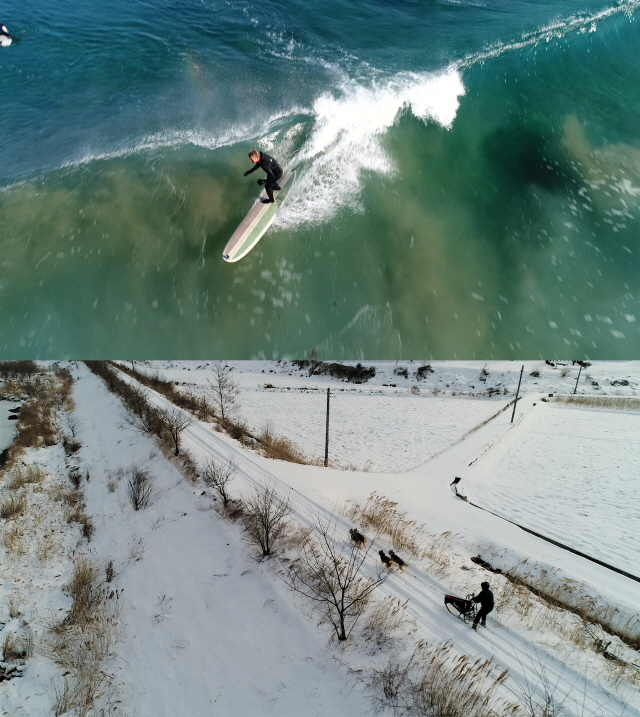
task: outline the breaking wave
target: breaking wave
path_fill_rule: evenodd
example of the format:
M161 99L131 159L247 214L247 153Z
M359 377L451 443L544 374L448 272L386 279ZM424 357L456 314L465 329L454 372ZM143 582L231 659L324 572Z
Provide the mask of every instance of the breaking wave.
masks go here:
M346 208L356 211L362 210L360 197L362 179L367 171L388 176L395 172L394 160L384 149L383 139L403 111L409 111L423 121L434 121L446 128L450 128L456 116L460 98L465 91L460 72L454 68L438 73L401 73L387 80L372 81L368 86L355 82L344 83L337 92L323 94L317 98L312 109L315 124L311 135L296 158L295 165L302 167L301 175L291 192L289 203L279 216L278 226L286 227L302 223L312 224L327 221Z

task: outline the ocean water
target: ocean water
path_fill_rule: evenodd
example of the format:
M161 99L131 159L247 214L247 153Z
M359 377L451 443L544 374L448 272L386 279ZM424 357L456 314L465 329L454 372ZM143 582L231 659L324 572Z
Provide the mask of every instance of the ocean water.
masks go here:
M125 357L180 358L317 356L321 358L638 358L640 342L640 1L496 0L329 0L325 2L221 0L62 0L54 4L4 0L0 20L22 41L0 51L0 355L4 358ZM220 259L225 243L256 197L258 173L243 178L253 146L296 168L298 179L273 228L244 260L230 266Z

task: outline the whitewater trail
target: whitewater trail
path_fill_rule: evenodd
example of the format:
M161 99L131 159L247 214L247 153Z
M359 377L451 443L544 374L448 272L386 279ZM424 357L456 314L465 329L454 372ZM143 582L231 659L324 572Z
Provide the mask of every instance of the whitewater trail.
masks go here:
M535 643L508 627L489 618L490 627L473 632L471 627L447 613L443 600L448 587L421 569L411 566L403 573L393 572L385 584L384 592L403 602L408 601L407 611L412 620L428 635L432 636L439 642L450 641L455 651L462 654L490 658L502 669L508 669L511 678L521 685L527 685L538 698L544 699L543 672L563 703L575 709L578 715L583 708L585 714L595 714L603 705L603 692L606 696L606 705L616 705L626 717L640 717L640 712L630 707L622 705L617 697L597 685L587 682L586 676L563 662L542 644ZM313 528L314 518L335 521L337 535L347 535L351 524L333 510L301 493L221 437L209 426L196 421L183 433L183 440L190 450L196 449L198 454L224 461L235 460L238 466L237 478L250 489L270 481L291 498L296 520L305 527ZM376 549L389 547L375 544L362 569L370 577L374 576L379 564ZM173 405L167 399L145 387L150 402L157 407L166 408ZM133 379L120 372L121 377L132 383Z

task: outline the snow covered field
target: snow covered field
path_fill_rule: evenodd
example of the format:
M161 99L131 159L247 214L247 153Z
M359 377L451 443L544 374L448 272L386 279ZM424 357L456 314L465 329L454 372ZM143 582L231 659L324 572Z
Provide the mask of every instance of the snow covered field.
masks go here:
M310 375L289 362L256 362L229 362L240 388L239 415L253 431L260 431L269 423L275 433L291 440L310 458L323 458L327 386L332 388L330 426L330 460L339 465L377 471L403 471L419 465L453 444L502 408L515 396L521 363L499 362L487 365L480 362L432 362L433 371L420 380L415 376L421 362L364 362L377 368L375 377L362 384L340 382L327 376ZM594 394L635 395L640 389L637 376L628 378L633 365L625 362L611 362L605 366L599 364L582 371L580 393ZM571 392L580 367L568 365L553 369L543 362L532 362L524 371L522 393ZM153 362L135 367L148 373L158 373L167 380L182 384L183 390L201 390L212 376L210 362ZM611 386L611 380L629 381L629 386ZM483 395L490 387L497 393L490 399ZM529 375L531 371L540 373L539 377ZM585 380L587 374L597 385ZM486 365L487 376L480 375ZM411 393L412 386L420 393Z
M200 465L206 458L234 459L240 468L230 490L238 498L266 477L293 497L295 523L308 526L313 515L335 513L344 535L352 524L344 518L346 500L364 503L373 490L390 498L423 529L424 543L439 546L439 558L416 558L403 573L394 571L378 593L406 602L407 630L395 644L401 652L422 638L435 645L448 639L458 654L491 658L510 674L505 695L512 698L521 684L541 694L540 672L545 671L567 715L640 716L639 684L615 671L615 665L574 636L580 630L574 614L533 606L527 615L516 609L517 596L504 576L489 573L469 560L478 553L504 569L526 559L532 571L550 569L600 606L632 619L640 602L640 584L531 535L504 520L453 497L448 487L454 475L461 476L472 500L539 530L624 568L639 510L633 499L638 464L638 413L570 408L538 400L547 393L571 393L579 368L569 367L570 376L538 362L527 367L513 426L508 409L480 427L513 397L521 364L489 364L486 383L479 381L482 363L432 363L435 372L419 383L412 374L420 364L377 364L377 377L357 386L296 370L288 363L248 362L234 365L233 375L241 386L241 416L258 428L266 421L306 450L322 442L326 386L336 394L332 427L346 436L344 444L332 439L341 463L371 464L368 472L292 464L261 457L206 423L195 422L183 433L183 445ZM115 576L109 588L121 591L123 606L117 640L106 668L119 710L108 714L143 715L374 715L358 671L381 665L389 655L360 636L341 649L327 643L328 631L305 616L305 604L289 592L265 562L251 560L239 524L222 519L213 509L209 491L186 481L150 438L127 427L124 407L84 365L73 365L76 432L82 446L73 458L83 476L81 487L95 530L90 543L80 537L77 550L104 566L113 561ZM69 577L71 547L79 529L60 522L56 554L48 562L38 553L9 557L0 542L0 619L10 631L19 629L8 608L11 597L25 619L42 633L46 619L70 605L61 588ZM0 714L36 717L52 714L53 682L60 685L61 673L36 651L19 678L0 684ZM481 580L489 578L498 602L487 629L475 632L445 611L443 594L477 591ZM585 393L638 394L640 362L589 366ZM154 477L154 496L148 509L134 512L126 497L127 472L134 463ZM192 387L204 385L211 374L203 364L158 362L143 368ZM52 482L66 480L69 468L60 445L26 453L24 461L41 465ZM371 575L379 564L376 552L391 545L382 534L362 570ZM612 638L612 650L627 661L640 663L638 653ZM464 396L490 387L510 392L491 399ZM150 402L166 407L166 398L148 391ZM408 379L393 372L406 367Z
M551 403L538 403L514 431L482 457L467 473L470 499L509 519L635 575L640 575L640 542L637 535L640 522L640 495L637 490L640 471L640 413L568 407Z

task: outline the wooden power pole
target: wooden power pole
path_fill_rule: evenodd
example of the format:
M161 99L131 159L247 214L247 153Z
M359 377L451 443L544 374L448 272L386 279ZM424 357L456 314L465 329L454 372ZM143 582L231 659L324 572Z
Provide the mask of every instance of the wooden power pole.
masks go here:
M522 365L518 384L516 395L514 402L513 410L511 419L511 423L513 423L515 414L516 407L520 389L522 376L523 375L524 365Z
M579 371L578 375L574 389L573 393L576 394L578 384L582 368L583 367L581 363L580 365Z
M327 398L326 421L326 428L325 447L324 466L327 467L328 463L328 456L329 434L329 422L330 400L330 388L327 388Z

